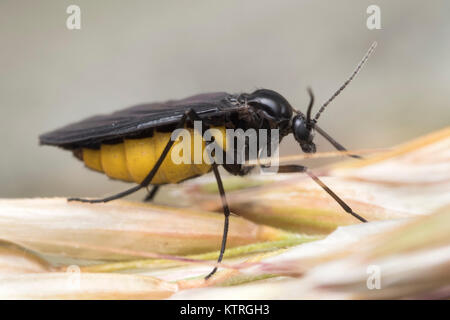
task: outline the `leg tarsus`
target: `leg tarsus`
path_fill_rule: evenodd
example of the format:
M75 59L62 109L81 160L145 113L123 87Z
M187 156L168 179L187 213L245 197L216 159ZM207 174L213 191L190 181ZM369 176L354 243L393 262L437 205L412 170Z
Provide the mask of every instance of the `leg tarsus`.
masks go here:
M337 150L342 151L347 151L347 149L339 143L326 132L322 129L316 125L315 128L317 132L321 135L337 149ZM363 157L358 155L349 154L348 156L354 158L359 159L363 159Z
M99 199L94 199L74 198L69 198L67 199L70 203L70 201L74 201L88 203L102 203L107 202L124 197L137 191L142 188L140 185L138 185L134 187L117 194L107 197Z
M153 200L157 193L160 187L159 185L154 185L151 191L149 191L147 195L144 199L143 201L145 202L149 202Z
M350 206L349 206L336 194L324 183L315 175L307 169L307 167L299 165L285 165L279 167L279 172L284 173L302 172L307 174L325 191L347 212L359 220L363 222L368 222L367 220L353 211Z

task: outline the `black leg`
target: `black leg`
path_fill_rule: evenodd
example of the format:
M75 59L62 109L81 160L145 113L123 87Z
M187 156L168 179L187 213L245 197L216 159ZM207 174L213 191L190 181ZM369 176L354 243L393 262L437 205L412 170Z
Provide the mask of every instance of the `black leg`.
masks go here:
M337 149L337 150L342 151L347 151L347 149L335 140L327 133L322 129L316 125L315 128L316 131L321 135ZM357 158L358 159L362 159L362 157L358 155L351 155L350 153L349 157Z
M147 195L144 199L143 201L145 202L149 202L153 200L153 199L157 193L160 187L159 185L154 185L151 191L149 191Z
M134 187L122 192L105 198L92 200L88 199L78 198L69 198L68 201L76 201L90 203L99 203L106 202L124 197L137 191L143 188L148 186L156 174L158 170L171 148L175 141L175 139L169 139L169 140L159 158L152 169L142 182L138 185ZM185 124L188 117L190 118L193 113L195 114L195 110L189 109L191 110L186 111L176 128L177 129L183 128Z
M219 264L222 260L226 247L227 238L229 226L229 220L230 212L228 204L226 199L225 192L219 170L217 165L214 161L214 159L210 159L212 160L212 169L215 176L221 198L224 216L224 226L221 246L219 256L217 261ZM200 118L192 109L189 113L190 119L195 120L200 120ZM214 267L212 271L205 277L205 280L208 280L211 276L215 274L218 268ZM208 125L204 125L204 130L210 129Z
M125 191L106 198L93 200L77 198L69 198L68 201L76 201L92 203L107 202L113 200L118 199L135 192L149 185L157 171L167 155L175 141L170 139L157 162L155 165L143 181L138 185ZM224 228L221 247L219 256L218 263L222 261L226 246L228 232L230 211L228 206L222 181L216 163L213 161L212 167L218 186L221 197L225 219L224 222ZM183 116L176 129L183 128L188 118L194 121L201 119L193 109L189 109ZM146 198L146 199L151 198L155 195L159 187L160 186L155 186ZM217 271L217 266L204 278L207 280ZM204 126L205 131L209 126Z
M315 175L311 172L304 166L298 165L284 165L279 167L279 173L286 173L303 172L307 174L321 187L348 213L355 217L359 220L363 222L367 222L367 220L356 213L340 198L328 187Z
M224 227L222 240L220 252L217 262L219 263L222 261L226 246L227 237L229 224L229 220L230 212L229 207L227 202L223 185L218 168L216 163L213 163L212 166L213 170L217 183L219 191L221 198L224 216L225 217L224 222ZM213 267L215 268L205 277L205 280L209 279L217 270L217 267Z
M222 260L226 247L227 238L229 226L229 220L230 212L228 204L226 199L225 192L218 168L217 164L214 161L214 159L210 159L212 160L212 166L213 172L215 176L221 198L224 216L224 226L221 246L219 256L217 261L219 264ZM189 110L189 117L193 120L200 120L200 118L193 110ZM214 268L205 278L207 281L211 276L215 274L218 268L214 266ZM208 125L204 125L204 130L210 129Z

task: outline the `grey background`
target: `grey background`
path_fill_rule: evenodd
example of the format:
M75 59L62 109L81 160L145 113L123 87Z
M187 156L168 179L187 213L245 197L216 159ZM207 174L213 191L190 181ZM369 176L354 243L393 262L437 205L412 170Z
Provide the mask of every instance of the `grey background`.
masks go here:
M349 148L367 148L389 146L443 127L449 123L450 36L449 1L277 1L257 0L235 1L31 1L1 0L0 5L0 100L1 116L0 197L89 195L94 196L122 190L127 184L108 180L105 176L87 170L70 153L51 147L38 147L37 137L41 133L94 114L109 112L138 103L178 98L209 91L242 92L264 87L280 91L295 107L305 110L308 100L305 88L310 85L315 91L318 104L325 100L341 85L373 41L378 41L376 52L362 72L341 96L334 101L319 123ZM66 28L66 7L74 3L81 7L82 30L72 32ZM381 6L382 29L371 31L366 28L366 9L371 3ZM285 139L282 148L282 154L296 153L298 149L291 139ZM319 138L319 149L325 151L331 148Z

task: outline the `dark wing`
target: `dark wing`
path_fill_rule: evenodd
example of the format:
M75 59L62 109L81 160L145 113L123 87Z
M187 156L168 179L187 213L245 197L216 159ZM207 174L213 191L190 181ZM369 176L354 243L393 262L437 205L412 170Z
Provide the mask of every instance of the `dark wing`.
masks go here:
M178 123L187 109L191 108L195 110L201 118L216 117L240 108L229 100L234 97L226 93L221 92L217 93L212 93L200 94L179 100L175 100L159 103L141 104L106 115L94 116L50 132L44 134L39 137L41 144L48 145L54 145L72 149L73 148L96 145L105 141L135 134L154 128L168 125Z

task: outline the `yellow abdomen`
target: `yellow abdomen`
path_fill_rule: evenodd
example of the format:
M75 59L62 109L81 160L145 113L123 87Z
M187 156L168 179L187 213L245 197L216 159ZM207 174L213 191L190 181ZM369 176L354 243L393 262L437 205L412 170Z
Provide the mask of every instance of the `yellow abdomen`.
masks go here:
M140 183L148 174L153 168L163 151L171 136L172 132L159 132L155 131L152 137L137 139L124 139L123 143L111 144L102 144L100 149L94 149L82 148L82 158L86 166L91 169L104 173L111 178L126 181ZM176 183L197 176L205 174L211 170L211 165L205 162L204 160L196 164L194 160L201 159L205 148L205 142L201 138L200 134L192 129L186 129L190 134L191 139L178 139L174 144L151 182L152 185ZM218 127L222 135L222 141L217 136L213 131L213 135L220 146L226 150L225 136L225 127ZM179 158L185 156L184 163L177 163L173 161L175 156ZM181 154L190 147L190 154ZM194 148L194 143L199 144ZM173 151L178 154L172 154Z

